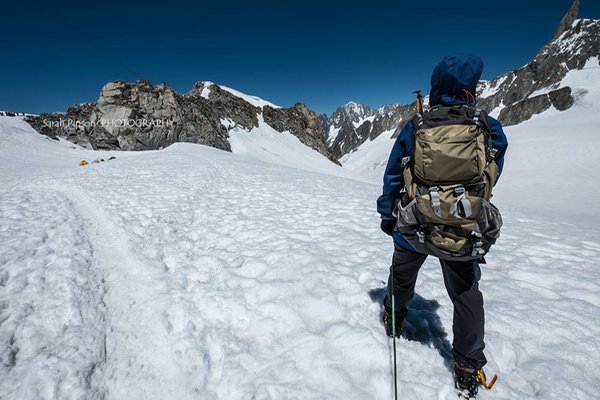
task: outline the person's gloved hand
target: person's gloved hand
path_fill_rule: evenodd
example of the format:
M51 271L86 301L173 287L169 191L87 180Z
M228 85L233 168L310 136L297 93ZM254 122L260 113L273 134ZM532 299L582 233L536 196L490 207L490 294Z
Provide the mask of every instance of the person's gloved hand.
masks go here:
M392 236L396 224L396 220L381 220L381 225L380 223L381 230L385 233L390 236Z

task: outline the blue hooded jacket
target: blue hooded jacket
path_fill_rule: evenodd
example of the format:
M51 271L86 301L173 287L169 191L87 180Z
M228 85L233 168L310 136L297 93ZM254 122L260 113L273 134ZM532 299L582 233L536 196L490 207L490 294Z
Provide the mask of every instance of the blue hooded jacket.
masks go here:
M463 89L465 89L474 96L476 91L476 86L483 70L483 62L478 56L465 54L447 55L435 68L431 76L430 107L438 105L474 105L475 101L474 97L470 101ZM388 160L383 180L383 192L377 201L377 208L382 220L394 221L393 211L401 190L404 186L402 158L412 154L412 140L414 129L412 122L409 122L402 130L395 142ZM494 118L487 116L487 120L492 130L492 147L497 150L496 159L499 175L502 173L504 158L508 143L501 124ZM395 243L407 249L414 251L415 249L396 231L393 235Z

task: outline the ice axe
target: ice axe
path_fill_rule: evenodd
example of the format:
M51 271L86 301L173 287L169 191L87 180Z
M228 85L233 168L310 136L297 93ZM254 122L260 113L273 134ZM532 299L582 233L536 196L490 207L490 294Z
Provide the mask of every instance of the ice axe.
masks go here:
M417 113L420 115L424 114L423 113L423 97L421 94L421 90L417 90L412 93L416 94L417 100Z

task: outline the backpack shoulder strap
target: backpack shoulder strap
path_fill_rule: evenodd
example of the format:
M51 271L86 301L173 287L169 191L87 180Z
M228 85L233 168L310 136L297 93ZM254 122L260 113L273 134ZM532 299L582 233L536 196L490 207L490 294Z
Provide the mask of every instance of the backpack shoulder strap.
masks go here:
M416 131L423 123L424 119L423 114L417 113L412 117L411 121L413 124L414 131Z
M414 159L415 153L415 148L416 142L415 138L417 130L423 125L424 121L424 113L426 113L425 110L423 114L417 113L412 117L411 121L413 125L413 131L411 139L411 150L410 155L406 156L402 158L402 167L406 167Z
M485 141L486 153L488 163L494 160L497 152L497 150L492 147L492 134L491 127L487 119L487 113L481 109L475 108L475 114L474 119L477 124L483 131L486 139Z

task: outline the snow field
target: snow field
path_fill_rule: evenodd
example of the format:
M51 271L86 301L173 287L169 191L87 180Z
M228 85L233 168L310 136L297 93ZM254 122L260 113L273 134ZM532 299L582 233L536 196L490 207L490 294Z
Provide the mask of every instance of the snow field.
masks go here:
M381 186L335 176L345 174L312 161L303 169L298 158L290 158L291 168L284 165L296 144L285 136L279 144L265 147L278 137L268 130L250 137L237 136L239 155L196 145L180 143L158 152L118 153L115 161L76 167L84 152L43 138L18 120L0 117L0 337L2 360L0 368L0 399L96 398L259 399L391 399L391 344L378 320L393 246L379 230L375 202ZM600 233L563 217L570 209L555 212L537 207L521 209L511 195L498 195L506 224L501 238L482 267L481 288L486 302L488 375L500 374L494 390L482 393L480 399L593 399L596 391L599 338L598 310ZM421 272L403 337L398 341L399 398L454 400L451 375L448 369L452 313L437 260L428 259ZM532 164L522 162L528 140L522 138L500 185L519 184L519 172ZM544 167L543 157L535 174L549 176L552 170Z

